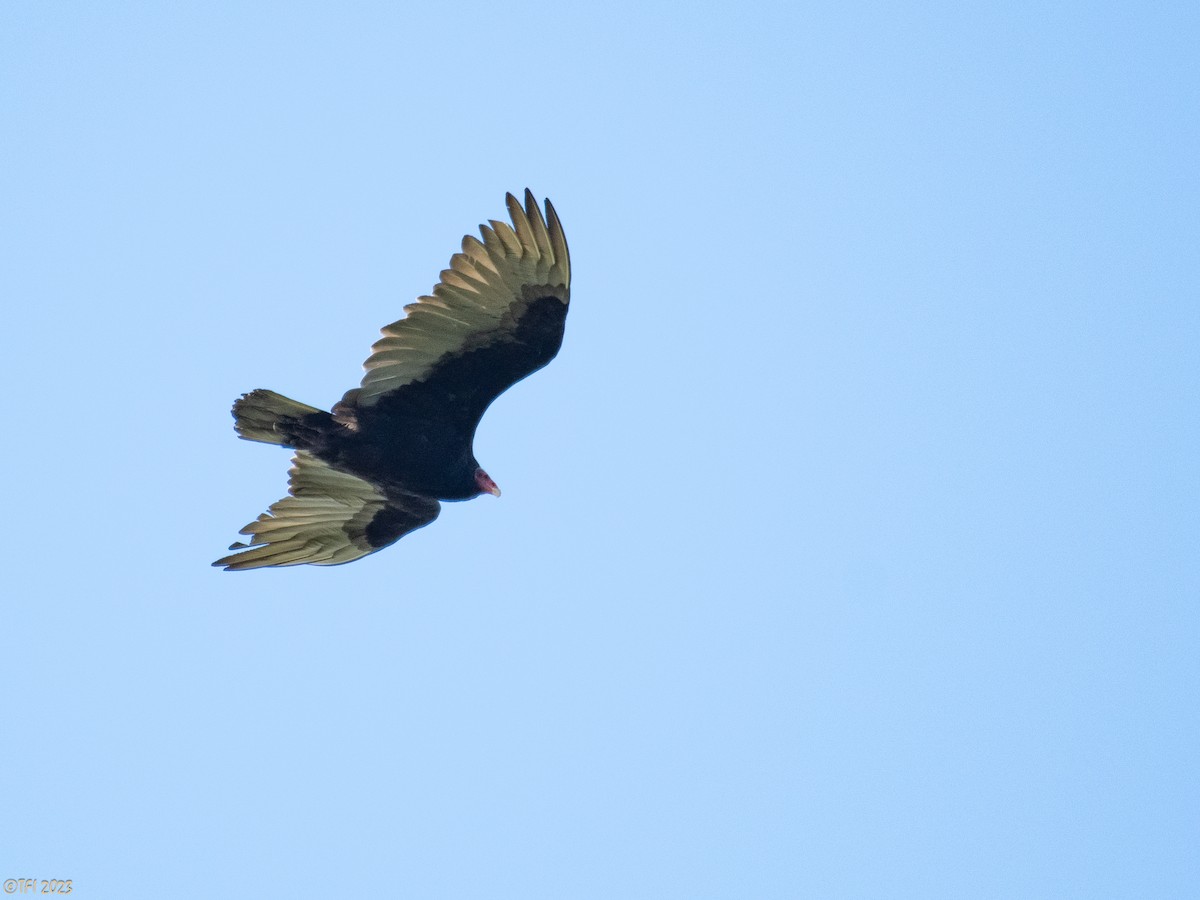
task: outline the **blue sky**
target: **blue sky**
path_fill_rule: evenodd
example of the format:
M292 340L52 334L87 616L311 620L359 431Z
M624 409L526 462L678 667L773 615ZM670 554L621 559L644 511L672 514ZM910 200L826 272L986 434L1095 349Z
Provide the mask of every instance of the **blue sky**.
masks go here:
M1197 689L1200 685L1200 355L1197 13L1194 4L623 4L12 4L0 10L0 287L6 300L0 366L8 396L0 773L0 878L72 878L77 897L337 896L579 898L1169 897L1190 895L1200 878ZM524 186L555 201L572 247L573 305L560 358L491 407L475 449L505 495L449 506L436 524L350 566L223 573L208 565L285 488L286 452L235 440L227 408L239 393L262 386L326 407L354 385L377 330L432 284L462 237Z

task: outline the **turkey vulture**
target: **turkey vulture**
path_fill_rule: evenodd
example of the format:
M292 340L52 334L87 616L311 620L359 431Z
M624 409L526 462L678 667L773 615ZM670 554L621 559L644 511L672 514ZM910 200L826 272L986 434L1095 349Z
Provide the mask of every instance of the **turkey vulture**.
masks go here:
M440 512L440 500L452 501L501 492L473 455L473 437L482 415L494 399L514 383L546 365L560 349L569 301L570 269L568 247L554 206L546 199L544 216L528 189L524 206L510 193L506 198L512 225L494 220L480 227L482 240L467 235L431 294L405 307L406 317L385 327L365 364L366 376L327 412L261 388L241 396L232 407L236 433L244 439L294 448L288 494L240 531L250 539L231 545L236 552L213 563L231 570L302 564L336 565L363 557L432 522Z

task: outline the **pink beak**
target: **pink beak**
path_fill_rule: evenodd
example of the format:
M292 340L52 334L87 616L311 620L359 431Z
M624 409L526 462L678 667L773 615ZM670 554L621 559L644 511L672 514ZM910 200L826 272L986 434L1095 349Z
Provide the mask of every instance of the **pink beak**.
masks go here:
M477 468L475 475L475 480L478 487L482 493L488 493L497 497L501 496L500 488L482 468Z

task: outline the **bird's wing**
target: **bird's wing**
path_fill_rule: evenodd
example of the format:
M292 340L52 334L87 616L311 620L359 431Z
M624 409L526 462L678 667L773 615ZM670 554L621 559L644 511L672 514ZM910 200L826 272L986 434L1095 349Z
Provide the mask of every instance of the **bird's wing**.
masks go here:
M546 200L544 217L531 192L526 190L524 208L511 193L505 198L513 226L494 220L480 228L482 239L464 236L461 252L454 255L432 293L405 307L408 316L382 329L383 337L373 346L361 387L348 393L334 409L335 418L353 427L354 409L376 407L381 412L415 410L441 416L477 418L504 389L549 362L559 350L569 298L570 274L569 252L560 221L550 201Z
M336 470L303 450L296 453L289 471L289 495L271 505L268 511L240 530L251 539L231 545L230 549L239 551L212 564L231 570L303 564L334 565L357 559L390 544L406 534L435 520L441 508L436 499L414 495L386 496L367 481Z

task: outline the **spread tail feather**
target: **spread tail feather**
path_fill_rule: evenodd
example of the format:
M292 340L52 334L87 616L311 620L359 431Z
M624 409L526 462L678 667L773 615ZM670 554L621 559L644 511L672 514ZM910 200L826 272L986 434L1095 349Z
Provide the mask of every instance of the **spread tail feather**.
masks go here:
M269 390L258 389L241 396L233 405L232 412L235 422L235 429L239 436L244 439L285 446L293 446L293 434L291 426L298 418L322 411Z

